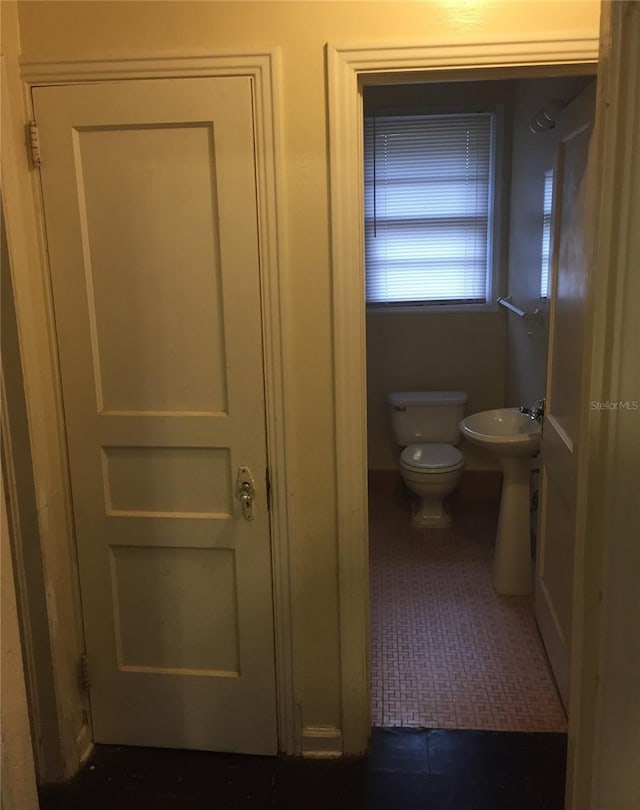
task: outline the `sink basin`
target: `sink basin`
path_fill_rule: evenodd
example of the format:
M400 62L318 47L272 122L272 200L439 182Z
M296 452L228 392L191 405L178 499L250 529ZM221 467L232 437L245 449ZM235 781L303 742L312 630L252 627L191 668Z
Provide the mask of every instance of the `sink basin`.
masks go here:
M516 456L532 456L538 451L540 438L540 425L527 415L522 413L516 407L490 410L472 414L463 419L460 424L460 429L462 433L469 441L501 455Z
M496 591L504 595L529 595L533 590L530 523L530 492L531 458L539 449L541 430L540 425L515 407L485 411L469 415L460 422L461 433L471 442L497 455L503 474L502 490L493 566L493 584Z

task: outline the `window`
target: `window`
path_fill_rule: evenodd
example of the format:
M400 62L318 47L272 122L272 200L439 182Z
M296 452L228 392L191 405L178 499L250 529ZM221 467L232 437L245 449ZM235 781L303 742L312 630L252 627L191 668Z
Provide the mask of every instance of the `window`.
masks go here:
M549 297L549 274L550 252L551 225L552 215L553 179L553 170L545 171L544 181L543 204L543 227L542 236L541 269L540 298L545 299Z
M457 113L456 114L375 116L365 118L365 221L366 299L370 305L407 305L431 303L484 303L490 298L494 199L495 113Z

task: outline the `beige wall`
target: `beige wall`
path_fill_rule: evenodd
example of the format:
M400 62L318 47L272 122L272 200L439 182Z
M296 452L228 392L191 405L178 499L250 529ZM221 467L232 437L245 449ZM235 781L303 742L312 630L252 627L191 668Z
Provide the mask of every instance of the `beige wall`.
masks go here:
M2 774L0 789L2 810L37 810L38 804L30 727L29 722L22 653L13 572L3 474L0 470L0 592L1 596L0 613L1 618L0 635L1 639L0 664L2 676L0 680L0 766Z
M2 469L0 477L0 590L2 595L0 608L1 622L0 685L1 765L1 802L3 810L36 810L37 804L31 730L29 720L17 604L17 597L13 574L12 538L9 529L11 508L19 521L21 531L26 532L34 547L38 544L37 527L31 491L25 494L29 504L15 503L17 480L19 473L14 464L7 464L9 452L7 437L2 435ZM12 306L3 212L0 204L0 295L2 335L2 362L3 390L2 407L10 410L3 394L14 400L22 394L19 361L17 356ZM25 455L13 461L25 462L23 470L29 476L28 440L23 419L19 425L11 424L11 441L18 440L20 449ZM46 615L37 628L40 633L46 628ZM10 420L6 411L3 416L3 428ZM44 603L45 594L41 586L39 596ZM50 699L49 705L52 709L56 706ZM33 484L26 480L27 489Z
M419 313L395 314L371 311L367 317L367 349L369 469L397 469L399 451L392 439L387 394L392 391L427 390L462 390L468 393L467 413L502 406L503 396L505 349L505 325L501 312L483 312ZM463 449L467 469L487 469L495 466L490 456L464 443Z
M39 530L21 362L18 340L3 211L0 204L0 330L2 350L3 406L4 410L3 423L11 437L3 436L2 460L10 510L9 521L14 529L13 556L20 561L21 574L17 588L21 617L22 632L30 637L30 643L25 639L25 657L33 668L28 686L37 764L41 772L54 773L61 768L47 754L53 750L53 743L58 733L55 703L44 575L40 553Z
M324 43L355 44L454 42L470 38L483 41L598 34L599 2L578 0L543 2L428 0L424 2L109 2L87 2L26 2L20 4L22 54L30 58L60 57L135 56L163 53L198 53L218 49L241 52L255 47L281 46L282 59L283 189L284 247L282 270L288 319L287 334L290 422L287 426L295 456L291 490L295 493L293 534L296 686L301 726L340 725L340 702L334 444L331 338L331 280L329 258L326 113Z

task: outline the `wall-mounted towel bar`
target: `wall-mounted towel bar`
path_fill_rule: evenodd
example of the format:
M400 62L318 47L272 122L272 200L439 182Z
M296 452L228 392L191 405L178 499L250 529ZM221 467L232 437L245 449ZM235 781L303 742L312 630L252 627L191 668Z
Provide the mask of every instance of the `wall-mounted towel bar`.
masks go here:
M511 295L506 297L500 297L497 299L497 303L516 314L518 317L525 318L539 318L541 315L541 310L537 308L531 312L525 311L514 305L511 301Z

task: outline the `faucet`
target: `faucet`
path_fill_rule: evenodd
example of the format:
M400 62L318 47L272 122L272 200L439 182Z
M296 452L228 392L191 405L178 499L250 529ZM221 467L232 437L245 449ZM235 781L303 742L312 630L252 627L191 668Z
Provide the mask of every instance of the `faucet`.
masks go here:
M545 410L545 399L543 398L535 401L534 405L530 407L520 406L519 409L521 413L529 415L531 419L540 423L542 422Z

